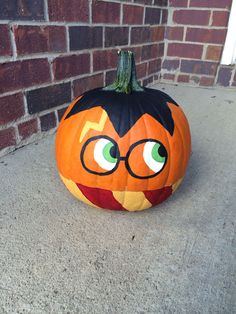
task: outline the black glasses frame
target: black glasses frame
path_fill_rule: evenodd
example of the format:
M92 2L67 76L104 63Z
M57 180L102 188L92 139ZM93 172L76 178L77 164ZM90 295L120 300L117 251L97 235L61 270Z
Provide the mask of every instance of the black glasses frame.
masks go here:
M166 150L166 155L165 162L161 170L158 172L148 176L139 176L134 173L131 168L129 164L129 158L134 148L139 145L143 143L152 141L161 145L165 148L163 144L159 141L151 138L139 140L131 145L126 155L127 156L120 156L120 153L118 145L113 139L108 136L104 135L99 135L90 138L85 142L81 150L80 157L82 165L86 171L90 173L102 176L108 175L114 172L118 167L120 163L120 161L124 161L127 169L130 174L134 177L139 179L143 179L152 178L158 175L164 168L167 162L168 156L167 152ZM84 158L85 149L89 143L96 140L102 138L103 138L108 140L112 142L116 148L117 153L116 157L118 160L114 168L111 170L104 172L100 172L94 171L88 168L85 163Z

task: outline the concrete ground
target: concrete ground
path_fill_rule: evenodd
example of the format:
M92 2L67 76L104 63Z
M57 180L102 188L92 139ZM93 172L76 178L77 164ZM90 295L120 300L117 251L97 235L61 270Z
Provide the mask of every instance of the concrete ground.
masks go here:
M34 314L51 313L55 314L80 313L138 314L145 313L236 313L235 230L236 184L236 91L192 88L163 85L156 86L167 92L183 106L190 123L192 135L192 155L185 181L173 197L164 203L153 209L135 213L99 210L80 203L69 194L58 177L54 159L54 137L49 137L36 144L30 145L0 159L0 313L30 313Z

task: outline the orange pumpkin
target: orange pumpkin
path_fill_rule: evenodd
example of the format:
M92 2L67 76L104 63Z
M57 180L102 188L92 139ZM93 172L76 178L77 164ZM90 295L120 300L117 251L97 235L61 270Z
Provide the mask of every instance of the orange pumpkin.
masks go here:
M120 51L116 80L112 85L89 91L76 98L65 112L58 129L56 139L56 157L59 173L63 182L73 195L86 203L96 207L134 211L142 210L160 203L170 196L180 184L185 174L190 155L191 143L189 125L183 112L176 102L162 91L141 87L137 81L133 53Z

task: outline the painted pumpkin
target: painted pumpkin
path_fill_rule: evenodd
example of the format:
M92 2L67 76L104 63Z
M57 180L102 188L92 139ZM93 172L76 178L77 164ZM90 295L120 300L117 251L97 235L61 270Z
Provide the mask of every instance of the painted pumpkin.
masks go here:
M89 91L76 98L65 112L58 129L56 139L56 158L60 176L65 185L74 196L92 206L117 210L139 211L157 205L169 197L174 192L181 182L185 174L190 155L191 143L189 125L183 112L176 102L163 92L158 90L141 87L137 81L133 53L121 51L119 57L117 77L114 83L104 88L100 88Z

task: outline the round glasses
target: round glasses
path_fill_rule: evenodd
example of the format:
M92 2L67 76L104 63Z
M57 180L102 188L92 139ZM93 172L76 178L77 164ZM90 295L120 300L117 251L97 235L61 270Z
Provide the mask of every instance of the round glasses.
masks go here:
M161 142L154 139L143 139L136 142L131 145L125 157L120 155L118 144L113 139L104 135L100 136L95 136L87 140L83 146L81 152L81 161L84 168L89 172L98 175L104 176L113 173L119 166L120 162L124 162L127 170L134 178L145 179L154 177L164 169L167 161L167 152L164 146Z

